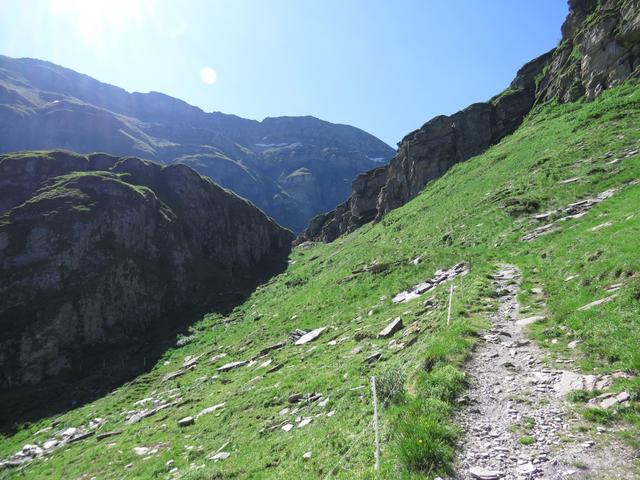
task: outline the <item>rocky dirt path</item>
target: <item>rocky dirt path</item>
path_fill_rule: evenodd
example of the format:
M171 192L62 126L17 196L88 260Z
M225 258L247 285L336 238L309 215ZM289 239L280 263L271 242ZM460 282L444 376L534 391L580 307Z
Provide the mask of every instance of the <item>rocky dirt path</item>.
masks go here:
M592 424L589 431L581 433L577 426L582 423L555 389L566 373L544 366L542 351L525 337L522 322L517 321L519 308L516 297L519 289L520 273L514 266L505 265L493 276L501 304L491 320L493 325L466 366L470 382L465 406L458 421L465 434L458 459L456 479L507 480L543 479L634 478L631 468L632 454L616 442L601 427L597 431Z

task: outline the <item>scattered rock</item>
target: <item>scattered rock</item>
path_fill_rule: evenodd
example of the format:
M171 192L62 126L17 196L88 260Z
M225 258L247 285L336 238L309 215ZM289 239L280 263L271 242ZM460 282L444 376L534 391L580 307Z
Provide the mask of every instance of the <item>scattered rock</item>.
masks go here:
M296 330L292 332L288 335L290 340L295 342L296 341L300 338L308 333L307 331L300 329L296 329Z
M74 443L85 439L90 437L94 435L95 433L94 431L91 431L83 433L77 435L73 437L68 440L68 443Z
M279 370L283 367L283 364L279 364L275 365L266 371L267 374L273 373Z
M598 396L590 400L588 404L595 406L606 409L610 408L616 405L625 403L629 401L631 397L628 392L624 391L617 394L613 393L606 393Z
M199 418L200 416L208 414L213 412L224 407L226 402L222 402L224 403L217 404L213 406L205 408L199 412L196 416L196 418Z
M303 335L295 341L295 345L299 346L311 342L317 338L325 331L327 327L321 327L313 330Z
M410 289L399 293L393 297L392 302L395 303L404 303L416 298L433 289L442 283L450 280L458 276L466 275L469 271L469 266L463 262L461 262L448 269L437 270L432 278L416 285Z
M381 358L382 354L382 352L376 352L372 354L365 358L364 362L370 364L375 362Z
M227 356L227 353L223 353L217 354L211 357L210 360L211 363L215 363L216 362Z
M286 345L287 341L282 341L277 343L270 345L266 347L261 350L259 356L264 355L269 352L275 350L282 348Z
M306 417L301 419L297 426L297 428L301 428L309 424L313 421L313 418L311 417Z
M229 458L230 454L231 453L227 452L222 451L217 453L213 454L208 457L209 459L214 461L215 462Z
M181 369L174 372L169 373L163 376L162 381L162 382L166 382L173 379L183 375L187 372L186 371Z
M581 179L581 177L574 177L560 181L557 183L561 185L573 183Z
M60 441L53 439L44 442L42 448L45 450L50 450L57 446L60 443L58 442Z
M504 476L504 473L496 470L491 470L481 467L470 467L469 472L473 478L480 480L497 480Z
M617 296L615 295L611 295L613 296L606 297L592 302L581 307L576 310L580 311L584 311L589 310L597 306L599 306L608 303L613 300Z
M611 197L616 193L618 189L614 188L605 191L594 197L590 197L570 204L558 211L549 212L548 214L534 216L531 218L538 220L547 220L553 212L565 215L548 224L538 227L522 236L521 241L529 241L551 232L554 226L561 222L571 219L578 218L585 215L593 206Z
M188 416L178 420L178 426L182 427L186 427L194 424L195 422L194 418L192 416Z
M134 447L133 450L136 455L143 456L148 454L151 450L151 448L147 447Z
M183 368L189 369L194 368L197 364L197 362L202 355L198 355L198 356L186 356L183 362Z
M394 335L398 331L403 328L403 323L401 317L396 317L378 334L378 338L388 338Z
M301 393L297 393L290 395L288 398L288 402L294 404L292 403L297 403L302 400L303 396L303 394Z
M241 361L237 361L228 363L222 366L217 368L216 371L221 372L226 372L243 366L248 364L249 363L246 359Z
M119 431L109 431L111 432L106 432L97 434L96 436L96 440L99 441L104 439L107 438L119 435L123 432Z
M607 221L607 222L600 224L591 228L590 230L593 232L597 231L603 228L609 227L610 226L614 224L610 221Z
M518 320L516 323L520 326L526 326L545 319L547 317L543 316L538 316L533 316Z
M282 430L286 432L289 432L294 426L293 424L287 423L281 427Z
M311 458L312 454L312 452L310 451L307 452L303 454L303 459L307 459Z

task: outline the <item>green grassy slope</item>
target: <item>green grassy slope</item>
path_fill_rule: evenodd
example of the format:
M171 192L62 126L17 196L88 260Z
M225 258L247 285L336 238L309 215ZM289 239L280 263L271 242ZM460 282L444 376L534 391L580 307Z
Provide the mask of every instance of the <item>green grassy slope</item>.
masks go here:
M52 419L26 426L0 443L0 457L5 458L26 444L46 440L52 433L33 434L57 420L55 430L85 424L97 416L107 420L98 431L119 430L123 434L100 441L92 438L67 446L21 470L0 470L0 478L373 478L372 413L369 376L381 376L382 463L384 478L413 477L446 469L456 432L450 425L454 400L464 387L461 365L496 304L489 276L500 262L511 262L523 270L522 301L526 314L544 312L548 319L532 327L532 335L549 348L549 359L571 355L585 372L624 370L636 376L640 368L640 276L640 185L632 182L640 177L640 84L628 83L604 94L594 102L539 107L516 133L480 156L458 165L431 185L415 200L387 215L381 223L367 226L331 244L295 248L288 270L257 290L251 298L228 317L208 316L194 326L193 341L167 352L153 370L99 400ZM452 326L446 327L447 283L407 304L394 305L390 300L396 293L432 276L435 270L463 261L471 266L470 274L456 279ZM559 207L617 186L617 194L593 207L584 217L558 222L556 230L527 243L520 240L523 234L542 224L530 218L531 214ZM291 330L329 327L318 339L304 346L287 345L252 364L222 374L214 369L229 361L252 359L266 346L285 339ZM627 388L635 398L630 407L595 417L603 421L623 422L623 434L631 439L638 432L640 383L634 378L614 385L614 389ZM132 425L124 424L124 412L138 408L132 404L144 398L168 396L174 388L180 402ZM416 333L405 338L398 332L396 340L416 339L402 350L389 349L389 341L375 336L396 315ZM613 301L587 311L577 311L578 307L606 296L605 286L624 283ZM163 383L161 377L180 368L188 355L202 355L195 370ZM196 419L195 424L181 429L176 420L224 402L224 408ZM328 402L288 403L291 393L321 393ZM527 293L532 286L543 286L545 303L538 303ZM132 450L139 445L159 448L146 459ZM231 456L218 462L206 458L221 448ZM363 360L376 351L382 352L381 360L370 365ZM313 417L312 423L298 429L295 417ZM423 307L423 300L434 295L435 308ZM568 341L582 340L575 351L566 349ZM279 427L287 421L295 426L287 433ZM221 352L227 356L212 363L210 359ZM377 262L378 267L352 273ZM422 256L417 266L410 260Z

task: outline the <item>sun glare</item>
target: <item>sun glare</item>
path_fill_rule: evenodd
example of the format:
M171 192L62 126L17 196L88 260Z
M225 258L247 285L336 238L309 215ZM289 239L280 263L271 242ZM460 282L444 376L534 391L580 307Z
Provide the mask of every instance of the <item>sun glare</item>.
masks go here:
M51 15L58 18L67 20L75 32L85 44L98 50L102 50L109 35L116 34L136 22L143 20L145 16L152 14L154 9L155 0L49 0L49 10Z
M211 85L215 83L217 79L217 74L215 70L210 67L205 67L201 69L200 73L200 77L203 83L208 84L206 85Z

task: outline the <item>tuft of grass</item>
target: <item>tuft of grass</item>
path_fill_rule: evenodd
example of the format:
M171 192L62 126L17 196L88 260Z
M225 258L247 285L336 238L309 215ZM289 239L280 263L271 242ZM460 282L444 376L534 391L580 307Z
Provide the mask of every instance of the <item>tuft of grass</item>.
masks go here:
M532 445L537 442L536 441L534 437L530 436L523 436L518 439L518 442L523 445Z
M432 398L415 398L405 405L398 414L392 426L392 440L394 444L394 452L397 456L401 467L411 472L434 475L447 473L454 456L453 446L458 434L454 427L448 424L448 419L450 415L450 407L445 402Z

